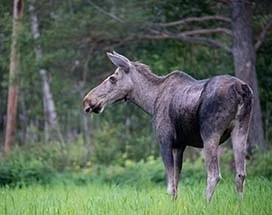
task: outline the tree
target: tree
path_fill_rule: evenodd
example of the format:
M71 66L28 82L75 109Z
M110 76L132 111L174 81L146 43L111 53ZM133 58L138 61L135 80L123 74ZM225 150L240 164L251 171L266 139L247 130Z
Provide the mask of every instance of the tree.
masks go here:
M19 47L20 43L19 39L22 31L23 5L23 0L14 0L13 11L13 22L12 39L11 48L10 61L9 84L8 96L7 115L6 131L5 140L5 152L8 153L11 149L13 145L14 141L16 121L17 111L18 95L18 91L19 79L18 77L20 69L20 52Z
M62 136L59 127L56 109L51 90L48 78L47 70L46 69L41 67L39 71L39 72L41 79L42 84L43 100L43 104L45 120L44 122L45 132L45 140L47 141L49 138L49 133L54 132L55 133L56 131L57 137L58 139L62 141ZM31 30L33 38L36 43L34 49L36 56L36 60L39 66L40 66L41 63L43 58L43 51L41 47L38 43L37 41L40 37L39 24L37 15L34 8L35 0L30 0L29 3L29 8L31 23Z
M260 104L258 84L256 74L256 50L260 47L261 43L260 38L254 47L253 41L252 24L252 5L250 2L243 0L232 0L232 29L233 45L232 52L234 64L235 72L236 76L250 85L253 90L254 94L253 112L250 129L247 148L248 153L251 154L254 147L259 146L263 151L264 145L264 135ZM265 35L263 35L262 38L263 40ZM267 27L263 28L266 29Z

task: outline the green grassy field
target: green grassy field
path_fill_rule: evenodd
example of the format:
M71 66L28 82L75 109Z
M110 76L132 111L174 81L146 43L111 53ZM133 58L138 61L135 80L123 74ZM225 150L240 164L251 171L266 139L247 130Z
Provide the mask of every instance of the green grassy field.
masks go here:
M179 196L176 201L172 201L165 191L165 187L160 185L125 186L121 186L98 183L90 183L83 185L67 184L43 185L36 185L19 188L10 188L6 187L0 189L0 214L24 214L28 215L35 214L96 214L117 214L119 215L124 214L128 215L135 214L160 214L164 215L169 214L232 214L245 214L247 215L254 214L258 215L263 214L272 214L272 182L261 178L255 178L247 180L243 203L239 202L238 197L235 191L233 182L224 180L220 183L211 203L207 205L204 198L204 191L205 183L204 179L199 183L193 183L185 186L181 184L179 190Z

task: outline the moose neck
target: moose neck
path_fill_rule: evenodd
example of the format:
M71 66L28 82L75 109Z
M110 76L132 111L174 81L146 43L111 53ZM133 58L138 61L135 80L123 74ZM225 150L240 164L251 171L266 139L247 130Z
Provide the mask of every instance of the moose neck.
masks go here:
M133 89L130 94L129 97L130 100L145 111L146 112L151 115L153 115L154 111L155 105L156 100L159 95L160 90L160 86L163 82L163 78L159 77L152 73L143 66L143 70L139 71L135 71L133 75L133 85L134 83Z

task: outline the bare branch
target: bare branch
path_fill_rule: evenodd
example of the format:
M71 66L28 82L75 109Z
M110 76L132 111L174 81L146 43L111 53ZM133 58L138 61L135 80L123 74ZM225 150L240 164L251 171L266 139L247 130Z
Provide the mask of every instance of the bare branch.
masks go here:
M207 38L199 37L187 37L183 39L185 40L183 41L186 41L190 43L196 44L200 44L216 48L220 48L226 51L227 53L232 54L232 49L222 42L217 40Z
M208 46L216 48L220 48L224 50L228 53L232 53L232 49L222 42L218 41L218 40L201 37L198 35L202 35L218 33L226 34L231 36L232 32L228 29L219 27L218 28L190 30L178 33L172 33L167 31L163 32L152 28L144 29L150 33L136 34L130 34L129 36L122 39L112 40L109 46L104 46L104 50L112 49L123 45L128 43L132 41L145 39L146 40L156 40L171 39L175 39L194 44L199 44ZM227 22L231 21L228 18L220 16L207 16L202 18L194 17L188 18L183 20L183 23L187 23L195 21L217 20L221 20ZM92 39L86 43L94 40ZM166 23L169 24L171 23ZM104 41L99 41L102 42Z
M138 37L135 35L130 35L127 37L123 38L120 40L111 41L111 45L109 46L107 46L103 48L105 51L109 51L114 49L123 45L125 45L132 41L136 40Z
M232 53L232 50L225 44L217 40L207 38L199 37L195 37L187 36L184 34L176 34L160 33L162 34L153 35L149 35L147 34L138 36L137 38L140 39L156 40L171 39L175 39L194 44L199 44L208 46L216 48L220 48L224 50L228 53Z
M268 21L263 28L259 36L258 37L257 42L255 44L255 50L257 51L260 47L264 41L267 33L268 31L272 26L272 16L271 16Z
M213 20L221 21L229 23L231 22L231 19L227 17L221 16L206 16L202 17L191 17L187 18L172 22L164 23L156 23L155 25L163 27L168 27L172 26L188 24L192 22L201 22Z
M226 5L230 5L231 4L231 0L220 0L218 1Z
M212 29L201 29L193 30L180 33L183 34L185 36L190 36L204 34L220 33L224 33L231 36L232 34L232 33L229 29L223 28L216 28Z
M90 0L88 0L86 1L96 9L102 13L110 17L116 21L120 23L123 23L123 21L119 18L113 14L106 11L100 7L98 6Z
M139 40L157 40L174 39L183 41L189 43L193 44L197 44L209 46L215 48L220 48L224 50L228 53L230 54L232 53L232 49L222 42L217 40L208 38L193 36L188 36L181 34L159 33L161 34L149 34L135 35L131 35L127 37L120 40L116 40L111 42L112 45L104 47L105 50L112 49L126 44L132 41Z

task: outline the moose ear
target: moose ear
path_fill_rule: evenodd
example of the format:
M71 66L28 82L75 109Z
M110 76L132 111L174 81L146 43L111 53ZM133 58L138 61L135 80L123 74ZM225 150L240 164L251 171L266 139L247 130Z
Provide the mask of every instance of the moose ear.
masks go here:
M123 68L127 73L129 70L129 68L131 64L129 60L126 57L119 54L115 52L112 53L108 52L107 51L107 55L109 59L110 59L112 63L118 67L119 67Z

